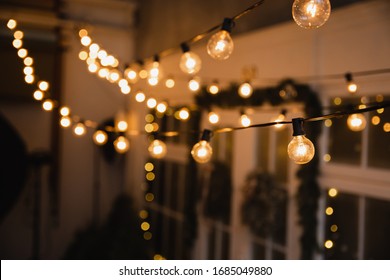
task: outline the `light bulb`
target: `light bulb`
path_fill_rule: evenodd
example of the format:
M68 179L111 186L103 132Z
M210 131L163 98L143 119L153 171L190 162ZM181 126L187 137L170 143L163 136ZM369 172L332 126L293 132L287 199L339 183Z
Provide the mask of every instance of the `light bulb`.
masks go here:
M358 88L356 83L353 80L352 75L351 73L347 73L346 72L345 77L347 84L347 90L351 93L356 93L357 89Z
M136 83L138 80L138 74L139 70L136 66L132 65L134 66L130 66L125 69L124 74L125 78L129 80L132 83Z
M178 115L180 120L188 120L188 119L190 115L189 110L187 108L183 108L179 111Z
M25 57L23 61L24 65L27 66L32 66L33 62L33 58L29 57Z
M191 91L195 92L199 90L200 88L200 82L199 78L195 77L193 78L188 82L188 86Z
M161 102L156 106L156 110L160 113L162 113L166 112L168 106L166 102Z
M54 108L54 104L52 100L48 99L46 100L42 103L43 110L44 109L46 111L50 111Z
M359 113L355 114L353 114L348 117L347 122L348 127L353 131L358 132L358 131L362 131L366 126L366 120L364 115Z
M26 56L27 58L28 52L25 48L20 48L22 49L19 49L17 53L20 58L25 58Z
M214 112L210 112L208 115L208 119L211 124L217 124L219 121L219 116L218 114Z
M79 123L77 123L74 127L73 131L76 136L81 136L85 134L86 132L86 126L81 122Z
M116 69L111 69L113 70L110 70L108 75L107 78L109 82L114 83L120 80L121 76L120 72Z
M251 125L251 120L246 114L242 114L240 118L240 122L242 126L247 127Z
M173 88L175 85L175 81L172 77L168 77L170 78L167 78L165 82L165 86L168 88Z
M144 93L143 92L139 90L139 92L138 90L135 96L135 100L140 103L146 100L144 99L146 98Z
M200 141L194 145L191 151L191 154L194 160L199 163L205 163L207 162L211 159L212 155L212 149L209 143L209 142L211 135L211 131L209 130L204 130Z
M180 68L184 73L191 74L196 74L201 68L201 60L199 56L195 53L190 51L188 46L186 43L182 43L181 46L183 53L180 60L180 65L179 63Z
M115 150L119 153L126 153L129 148L129 143L128 139L124 136L119 136L114 142L114 146Z
M15 39L14 38L13 43L14 48L19 49L22 47L23 43L23 41L19 39Z
M214 81L213 83L209 85L207 89L210 94L214 94L214 95L218 93L219 91L219 87L218 82Z
M47 91L49 88L49 83L46 81L39 81L38 84L38 88L42 91Z
M253 92L253 89L250 83L246 82L242 84L239 87L238 91L239 95L243 98L247 98L251 96Z
M16 20L12 19L9 19L7 23L7 27L11 30L15 28L16 28L17 24Z
M69 116L64 116L62 117L61 117L60 121L60 125L65 128L69 127L71 124L71 120Z
M38 100L42 100L44 96L43 92L39 90L36 90L33 95L34 99L40 101Z
M308 29L317 28L322 26L328 19L330 15L331 10L331 6L329 0L295 0L292 7L292 14L295 21L299 26Z
M101 130L97 130L93 135L93 140L96 145L103 145L107 142L108 138L108 136L106 132Z
M65 106L64 106L60 108L60 115L63 116L68 116L70 113L70 108Z
M147 106L149 109L153 109L154 108L157 106L157 100L154 98L149 98L147 101Z
M233 41L230 35L232 24L232 19L225 19L221 30L214 34L209 40L207 44L207 51L209 55L213 58L217 60L226 60L232 54L234 47Z
M161 159L162 158L166 155L167 151L167 149L166 145L163 141L156 139L155 140L154 139L150 145L149 144L148 150L150 154L153 158Z
M303 118L296 118L292 120L293 126L293 138L288 145L287 149L288 155L295 163L300 164L305 164L311 161L315 153L315 149L313 143L307 138L305 136L302 125L303 125Z
M80 41L81 41L81 43L82 45L87 47L88 46L92 43L92 42L91 38L87 35L85 36L83 36Z

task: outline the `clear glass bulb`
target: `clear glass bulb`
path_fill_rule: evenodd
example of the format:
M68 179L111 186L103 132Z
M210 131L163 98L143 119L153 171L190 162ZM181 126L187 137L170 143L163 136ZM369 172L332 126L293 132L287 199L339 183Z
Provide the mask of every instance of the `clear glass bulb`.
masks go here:
M314 156L315 152L315 149L313 143L307 138L303 135L297 135L299 136L294 136L293 138L288 145L287 152L288 150L288 155L295 163L300 164L305 164L311 161Z
M180 68L184 73L191 74L196 74L201 68L201 60L199 56L195 53L190 51L186 51L188 52L183 53L180 60L180 65L179 63Z
M194 160L199 163L205 163L207 162L211 159L212 155L212 149L209 143L206 140L202 140L200 141L194 145L191 151L191 154Z
M232 54L234 47L233 41L229 33L225 30L220 30L220 31L214 34L209 40L207 46L207 51L209 55L213 58L217 60L226 60Z
M97 130L93 135L93 140L96 145L103 145L107 142L108 138L108 136L106 132L101 130Z
M239 87L238 92L241 97L246 98L247 98L251 96L253 92L253 88L252 88L251 84L246 82L246 83L241 84Z
M156 139L149 145L148 150L149 152L151 157L159 159L163 158L166 154L167 153L167 149L166 145L163 141Z
M347 122L348 127L353 131L358 132L358 131L362 131L366 126L366 120L364 115L359 113L355 114L353 114L348 117Z
M330 15L331 9L331 5L329 0L295 0L292 7L292 14L295 21L299 26L307 29L311 29L321 27L328 19Z
M128 139L124 136L119 136L114 142L114 146L115 150L119 153L126 153L129 148L129 143Z

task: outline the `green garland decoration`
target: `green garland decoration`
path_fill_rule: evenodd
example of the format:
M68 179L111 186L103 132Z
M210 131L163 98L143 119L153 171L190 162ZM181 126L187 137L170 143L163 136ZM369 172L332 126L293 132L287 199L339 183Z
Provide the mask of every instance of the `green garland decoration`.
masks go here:
M308 85L298 84L290 79L286 79L277 86L258 89L254 89L253 94L245 100L238 95L238 85L232 85L229 89L222 91L215 95L208 93L204 87L195 98L196 103L200 110L208 110L213 106L217 106L223 108L231 108L255 106L260 106L266 103L276 106L294 102L298 102L303 103L306 116L311 117L322 115L322 105L317 95ZM301 259L312 259L315 251L318 249L316 235L317 220L316 215L320 193L320 188L317 179L319 172L319 159L317 153L310 163L301 166L296 176L300 179L300 184L297 197L299 216L299 222L303 228L303 232L300 239L301 245ZM316 148L321 131L321 126L313 122L306 122L305 129L306 134L311 140Z

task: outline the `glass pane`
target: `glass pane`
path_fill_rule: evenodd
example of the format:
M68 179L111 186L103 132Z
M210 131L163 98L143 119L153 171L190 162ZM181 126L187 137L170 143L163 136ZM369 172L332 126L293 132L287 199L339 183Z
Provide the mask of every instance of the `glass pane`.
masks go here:
M368 165L371 167L386 168L390 168L390 108L384 108L386 109L373 112L369 114L370 118L367 122L369 125L369 137L368 160Z
M276 174L277 174L276 178L278 182L283 182L283 183L287 182L288 173L287 170L288 162L287 149L291 136L292 133L287 129L284 129L277 131L277 139L276 170Z
M258 135L257 137L258 141L257 152L257 164L260 169L265 172L268 171L268 160L269 142L269 138L270 128L263 128L257 130Z
M325 248L325 259L357 259L358 222L358 197L354 195L340 193L335 197L328 197L326 209L327 214L326 217L326 225L325 232L326 240L333 242L333 246L328 249Z
M365 234L365 238L364 259L378 259L389 260L390 258L390 201L367 198L366 201Z
M360 165L361 152L362 146L362 132L355 132L350 130L347 125L347 116L339 119L336 118L332 119L332 126L330 127L329 150L333 162L351 164L356 165Z

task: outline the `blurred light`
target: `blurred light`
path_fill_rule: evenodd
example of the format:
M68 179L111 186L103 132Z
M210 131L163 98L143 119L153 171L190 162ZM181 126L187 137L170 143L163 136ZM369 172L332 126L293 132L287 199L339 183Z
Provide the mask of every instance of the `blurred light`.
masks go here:
M83 60L87 60L88 56L88 53L85 51L80 51L78 57L79 55L79 59L85 61Z
M20 58L25 58L27 56L28 52L25 48L20 48L17 53Z
M24 33L22 31L18 30L14 32L14 37L15 39L19 39L19 40L23 39L24 35Z
M145 121L150 123L154 121L154 116L151 114L147 114L145 117Z
M32 75L26 75L25 78L25 82L29 84L30 84L34 83L35 79L36 78Z
M38 88L42 91L47 91L49 88L49 83L46 81L39 81L38 84Z
M219 116L218 114L214 112L210 112L208 115L208 119L211 124L217 124L219 121Z
M152 202L154 199L154 195L151 193L147 193L145 196L145 200L148 202Z
M74 127L73 131L75 135L80 136L84 135L86 132L86 128L84 124L80 122L81 123L77 123Z
M175 80L171 77L169 78L167 78L165 82L165 86L168 88L173 88L175 85Z
M39 90L36 90L33 95L34 99L40 101L38 100L42 100L44 96L43 92Z
M200 82L199 78L195 77L191 79L188 84L189 89L194 92L198 91L200 88Z
M324 123L326 127L331 127L332 125L332 120L331 119L327 119L327 121L326 119Z
M139 217L142 219L147 219L149 214L148 213L146 210L141 210L139 213Z
M33 59L30 57L25 57L23 61L25 66L31 66L33 63Z
M336 197L338 193L337 189L333 188L330 188L328 191L328 195L331 197Z
M145 240L150 240L152 237L152 233L151 233L147 231L148 232L145 232L143 236Z
M152 172L148 172L146 175L146 179L149 181L153 181L155 178L155 174Z
M330 227L330 230L333 232L337 232L338 228L338 226L334 224Z
M64 116L62 117L61 117L60 121L60 125L65 128L69 127L71 124L71 120L68 116Z
M22 40L18 39L14 39L12 45L13 43L14 48L18 49L22 47L23 43Z
M146 98L144 93L142 91L138 91L135 96L135 100L140 103L146 100L144 99Z
M34 70L31 66L28 66L24 67L23 71L25 75L32 75L34 71Z
M323 158L325 162L329 162L331 160L331 156L329 154L325 154L323 157Z
M130 145L128 139L124 136L119 136L114 142L114 146L115 150L119 153L124 153L128 151Z
M149 98L147 101L147 107L151 109L155 108L157 104L157 100L154 98Z
M81 39L81 43L82 45L87 47L88 46L90 45L92 41L90 37L87 35L83 36Z
M11 30L15 28L16 28L17 24L16 20L12 19L9 19L7 23L7 27Z
M148 231L150 228L150 224L147 222L142 222L141 225L141 229L144 231Z
M327 207L325 211L326 215L332 215L334 211L332 207Z
M383 126L383 130L386 132L390 132L390 123L388 122L386 122Z
M335 105L340 105L342 103L342 99L340 97L336 97L336 99L335 97L333 101Z
M162 102L158 104L156 108L157 111L161 113L164 113L167 109L167 104L166 102Z
M88 36L88 31L85 29L80 29L79 32L79 36L80 38L86 36Z
M154 167L153 163L149 162L147 162L144 167L145 169L145 171L149 172L153 170L154 168Z
M60 113L62 116L68 116L70 114L70 110L69 107L63 106L62 108L61 106Z
M189 110L186 108L182 108L179 112L179 118L182 120L188 120L190 115Z
M372 124L374 125L378 125L380 122L380 117L378 116L373 116L371 120Z
M334 244L333 245L333 241L329 240L325 241L324 245L327 249L331 249L332 248Z

